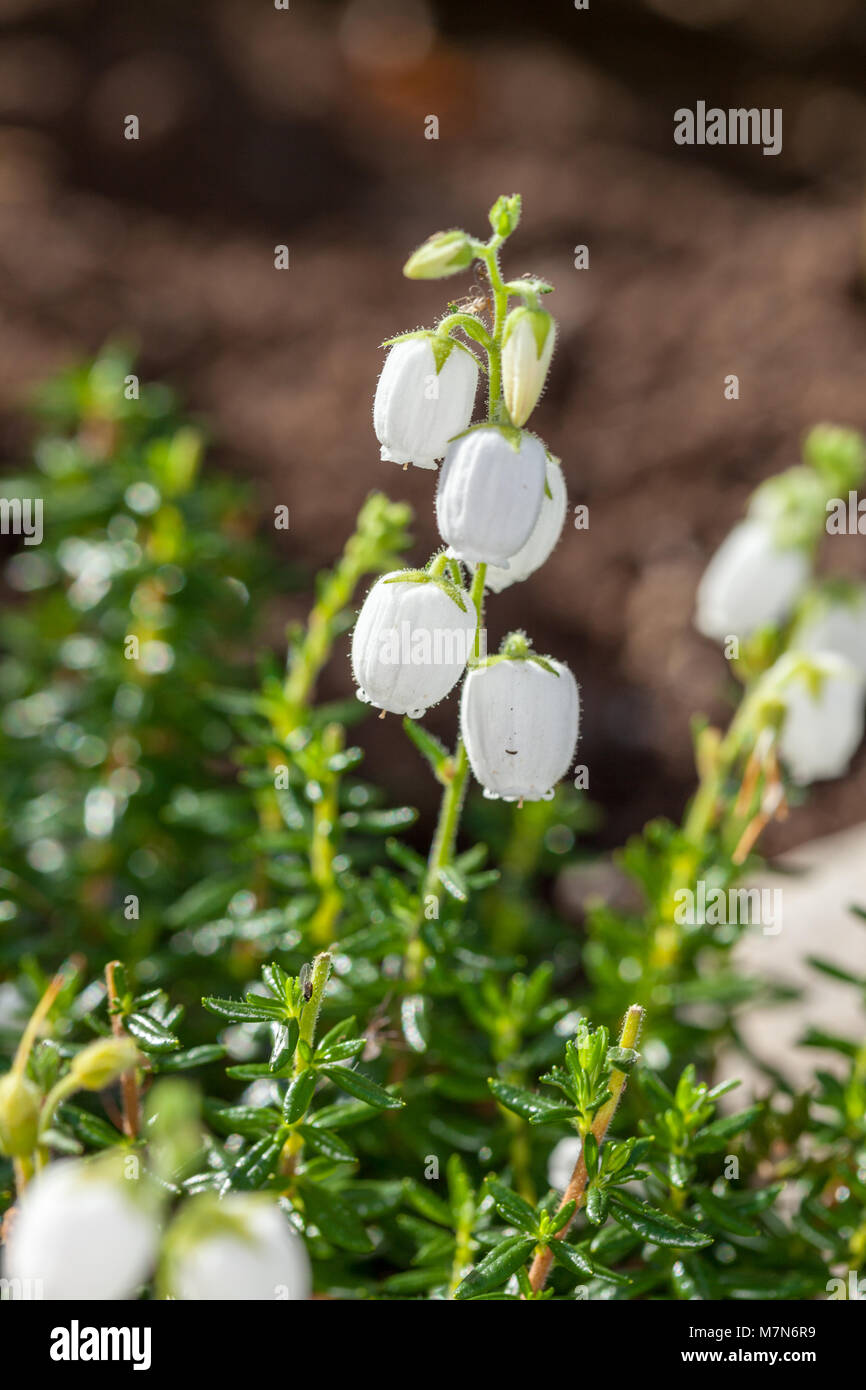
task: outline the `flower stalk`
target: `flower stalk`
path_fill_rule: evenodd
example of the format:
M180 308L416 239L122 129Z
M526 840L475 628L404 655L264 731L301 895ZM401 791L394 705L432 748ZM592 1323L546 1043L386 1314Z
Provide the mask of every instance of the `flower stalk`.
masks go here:
M559 1207L560 1211L571 1203L575 1204L571 1215L553 1239L564 1239L584 1201L588 1175L583 1146ZM591 1127L591 1132L601 1148L627 1082L627 1074L614 1067L608 1085L610 1098L597 1113ZM644 1008L635 1004L630 1007L625 1017L619 1039L619 1048L634 1049L638 1042L644 1017ZM544 1286L555 1258L549 1247L536 1253L530 1270L529 1281L533 1292L538 1293Z

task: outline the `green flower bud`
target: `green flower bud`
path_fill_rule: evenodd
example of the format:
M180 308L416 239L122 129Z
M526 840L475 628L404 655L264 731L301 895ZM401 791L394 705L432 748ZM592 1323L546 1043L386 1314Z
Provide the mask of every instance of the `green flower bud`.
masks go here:
M113 1037L99 1039L88 1045L72 1059L69 1074L81 1088L94 1091L103 1089L136 1064L139 1059L138 1049L132 1039L127 1037Z
M473 243L466 233L458 229L434 234L415 251L404 266L403 273L407 278L420 279L436 279L448 277L468 267L474 259Z
M866 475L866 442L857 431L825 424L813 428L805 439L803 451L806 462L818 472L830 487L834 493L842 495L861 486Z
M0 1078L0 1152L9 1157L23 1157L29 1155L36 1147L41 1094L39 1088L27 1077L12 1071Z
M500 196L490 210L489 217L490 224L495 234L501 237L507 237L513 233L520 221L522 200L519 194Z

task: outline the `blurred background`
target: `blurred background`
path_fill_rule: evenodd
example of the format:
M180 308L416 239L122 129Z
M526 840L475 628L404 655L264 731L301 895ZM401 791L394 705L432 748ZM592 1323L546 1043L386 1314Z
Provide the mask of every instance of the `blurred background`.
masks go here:
M550 387L532 423L564 462L572 503L589 505L589 531L568 530L544 571L490 606L489 645L517 624L573 667L584 689L583 761L590 767L590 795L605 811L599 842L615 845L653 814L678 814L693 782L689 718L695 710L726 717L725 662L690 626L696 579L758 480L796 461L803 432L819 419L864 428L866 340L866 7L856 0L600 0L581 12L568 0L532 5L413 0L295 0L283 11L268 0L59 0L0 0L0 440L3 456L17 470L29 440L22 404L42 379L119 334L136 344L143 378L169 380L212 433L211 465L253 482L265 517L280 502L291 507L291 530L260 537L306 576L333 557L371 487L414 504L417 559L435 546L431 474L380 463L370 407L385 337L430 322L443 306L442 286L405 282L399 267L428 232L457 224L483 235L487 209L499 193L522 192L525 216L505 268L551 278L561 334ZM679 147L673 142L674 110L696 104L783 108L783 153L770 158L755 147ZM816 788L806 807L767 837L773 851L862 820L866 767L862 753L849 780ZM371 773L430 815L434 793L394 720L362 728ZM863 573L861 538L833 537L832 568ZM272 615L273 646L309 599L300 591ZM327 696L350 690L347 659L327 673ZM290 271L274 270L275 245L289 246ZM432 722L451 737L453 701ZM123 139L126 115L139 116L140 139ZM725 376L739 376L740 399L725 400ZM424 139L426 116L438 117L439 140ZM589 268L574 268L577 245L589 247Z

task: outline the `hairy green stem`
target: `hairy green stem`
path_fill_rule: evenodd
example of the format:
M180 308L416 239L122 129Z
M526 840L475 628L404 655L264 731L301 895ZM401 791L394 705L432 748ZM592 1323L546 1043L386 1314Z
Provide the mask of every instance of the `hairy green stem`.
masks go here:
M482 258L486 266L493 296L494 316L492 342L488 350L489 373L488 380L488 420L503 420L508 423L507 416L502 398L502 372L501 365L502 337L508 305L509 293L502 279L499 263L498 251L503 238L493 237L482 252Z
M333 866L336 851L335 832L339 816L339 775L329 770L320 778L321 794L312 807L312 833L310 862L312 878L321 897L310 924L311 938L316 945L327 945L333 940L334 928L342 906L342 897ZM343 727L332 722L322 733L322 756L326 763L343 749Z
M553 1239L565 1239L578 1211L583 1204L588 1177L584 1154L584 1145L581 1143L581 1151L558 1210L575 1201L573 1214ZM627 1074L614 1067L608 1085L611 1097L598 1112L591 1126L591 1130L600 1148L605 1138L627 1081ZM626 1013L619 1039L619 1047L631 1049L635 1048L639 1039L644 1016L643 1007L633 1004ZM534 1293L543 1288L552 1266L554 1258L549 1246L537 1252L530 1270L530 1283Z
M464 741L459 737L448 782L444 789L438 818L421 893L421 900L413 934L407 946L406 959L406 979L412 983L418 983L427 951L418 933L430 899L441 900L442 890L440 870L446 867L453 856L468 779L469 763ZM480 651L480 636L483 623L484 588L487 566L481 563L476 569L469 594L476 611L475 653L477 658Z
M458 736L450 777L444 791L421 893L419 911L406 949L405 972L407 983L416 985L421 976L427 950L419 935L421 923L432 898L438 906L442 893L440 872L451 860L456 842L468 779L469 763L464 740ZM493 331L484 344L488 359L488 421L507 421L502 395L501 348L503 331L508 308L509 292L501 276L498 251L505 238L495 234L479 251L480 258L486 266L493 296ZM480 656L480 643L484 614L484 596L487 564L479 564L475 571L470 593L476 612L474 654L476 661ZM447 325L462 316L452 315L439 326Z
M315 1034L324 994L332 964L332 957L329 951L323 951L315 957L312 968L310 997L305 1004L300 1017L299 1040L312 1048L315 1040ZM296 1052L295 1064L296 1072L306 1065L301 1061L299 1066L299 1056Z

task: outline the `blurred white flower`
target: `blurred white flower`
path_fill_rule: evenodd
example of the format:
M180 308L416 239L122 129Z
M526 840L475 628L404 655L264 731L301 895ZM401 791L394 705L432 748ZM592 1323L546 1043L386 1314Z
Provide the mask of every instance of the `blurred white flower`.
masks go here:
M829 592L819 593L796 624L790 642L790 647L809 654L823 652L833 653L849 661L866 679L866 589L852 586L846 593L836 596Z
M171 1253L169 1283L174 1296L184 1301L266 1300L295 1301L311 1297L311 1270L306 1248L276 1203L261 1195L234 1193L217 1203L192 1203L179 1219L176 1242Z
M582 1145L580 1137L575 1135L561 1140L556 1144L550 1155L548 1163L548 1180L551 1187L560 1192L564 1191L572 1177L574 1168L580 1156Z
M759 519L747 519L734 527L711 559L698 587L696 625L705 636L722 642L729 636L746 638L761 627L778 624L787 619L810 576L811 564L808 551L802 548L780 548L775 542L771 525Z
M780 687L780 695L785 707L785 715L779 738L779 754L793 780L802 785L843 776L863 737L866 681L856 668L842 658L826 652L818 652L813 659L817 679L808 679L805 673L786 681ZM796 660L799 653L791 651L777 663L777 667L788 658Z
M130 1299L147 1277L155 1259L159 1234L152 1214L137 1199L133 1183L110 1176L94 1164L77 1160L55 1161L29 1184L24 1193L4 1251L3 1274L8 1279L40 1281L43 1297L50 1300L105 1300Z

